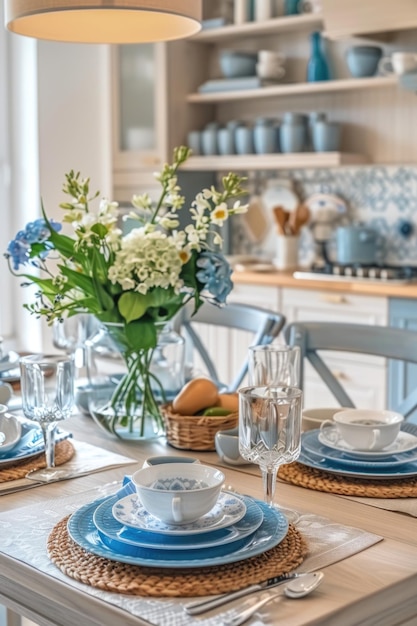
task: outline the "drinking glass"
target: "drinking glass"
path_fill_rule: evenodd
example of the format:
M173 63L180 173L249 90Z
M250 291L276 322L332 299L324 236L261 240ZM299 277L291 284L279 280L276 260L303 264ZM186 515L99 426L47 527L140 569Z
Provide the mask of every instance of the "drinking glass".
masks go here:
M42 430L44 439L46 468L43 472L47 477L48 472L52 472L55 465L55 431L57 423L70 417L74 406L74 359L72 355L49 355L39 354L25 356L20 359L22 405L24 415L30 420L38 423Z
M300 453L301 420L302 406L302 392L298 387L280 386L253 386L239 389L239 450L242 457L248 461L256 464L260 467L263 483L264 499L269 506L273 506L277 473L280 465L293 462L297 459Z
M266 345L257 345L249 348L248 369L248 381L249 385L262 386L260 385L275 386L292 386L297 387L300 383L300 348L297 346L292 347L278 344L270 344Z

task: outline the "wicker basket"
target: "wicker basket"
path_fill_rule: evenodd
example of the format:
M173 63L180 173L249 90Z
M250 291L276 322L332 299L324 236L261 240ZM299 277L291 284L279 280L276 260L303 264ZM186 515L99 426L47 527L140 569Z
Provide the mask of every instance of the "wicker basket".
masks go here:
M226 416L187 416L172 412L172 406L168 404L162 407L162 413L164 418L166 430L166 437L169 444L176 448L180 449L197 451L200 450L210 451L215 450L215 435L217 431L234 428L238 423L238 413L234 412Z

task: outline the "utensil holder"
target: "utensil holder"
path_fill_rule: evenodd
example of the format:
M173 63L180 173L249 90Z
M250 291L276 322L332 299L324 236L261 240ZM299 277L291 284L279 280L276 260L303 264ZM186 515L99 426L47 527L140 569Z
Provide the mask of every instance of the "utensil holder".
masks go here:
M298 266L298 256L299 236L284 235L286 236L277 236L277 252L274 260L274 264L276 268L281 270L294 269Z

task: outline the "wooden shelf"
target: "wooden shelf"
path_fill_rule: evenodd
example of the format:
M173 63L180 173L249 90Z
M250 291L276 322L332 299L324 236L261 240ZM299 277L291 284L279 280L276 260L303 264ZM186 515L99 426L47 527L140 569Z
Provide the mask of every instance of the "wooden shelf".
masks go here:
M196 104L200 104L222 102L251 99L255 99L308 94L323 93L364 89L385 88L391 87L398 84L398 78L395 76L386 76L382 77L360 78L354 78L306 83L283 84L271 85L262 88L208 93L192 93L187 96L187 102Z
M263 22L249 22L239 25L232 24L217 28L202 30L199 34L192 38L192 41L204 43L215 43L238 38L242 38L250 36L254 37L282 32L301 31L303 30L322 29L323 25L323 19L321 14L316 13L314 14L305 14L293 16L281 17L270 19Z
M230 171L267 170L287 169L310 168L328 168L352 165L364 164L370 162L365 156L357 154L334 152L328 152L326 153L302 153L258 155L254 154L242 155L218 156L200 156L190 157L188 161L182 166L182 170L195 171Z

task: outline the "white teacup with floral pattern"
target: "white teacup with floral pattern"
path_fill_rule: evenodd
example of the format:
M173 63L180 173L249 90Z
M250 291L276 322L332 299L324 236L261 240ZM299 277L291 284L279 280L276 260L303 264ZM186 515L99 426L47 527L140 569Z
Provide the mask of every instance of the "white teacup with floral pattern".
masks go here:
M381 450L388 446L394 442L400 430L400 426L404 419L402 415L393 411L386 410L347 409L336 413L333 417L333 421L326 421L321 424L320 429L326 429L325 436L331 443L337 444L340 439L342 439L355 450L374 451ZM332 429L327 428L331 423Z
M168 524L184 524L195 521L207 513L215 506L225 479L224 474L216 468L197 463L164 463L150 466L135 472L132 477L139 499L144 507L150 514Z

